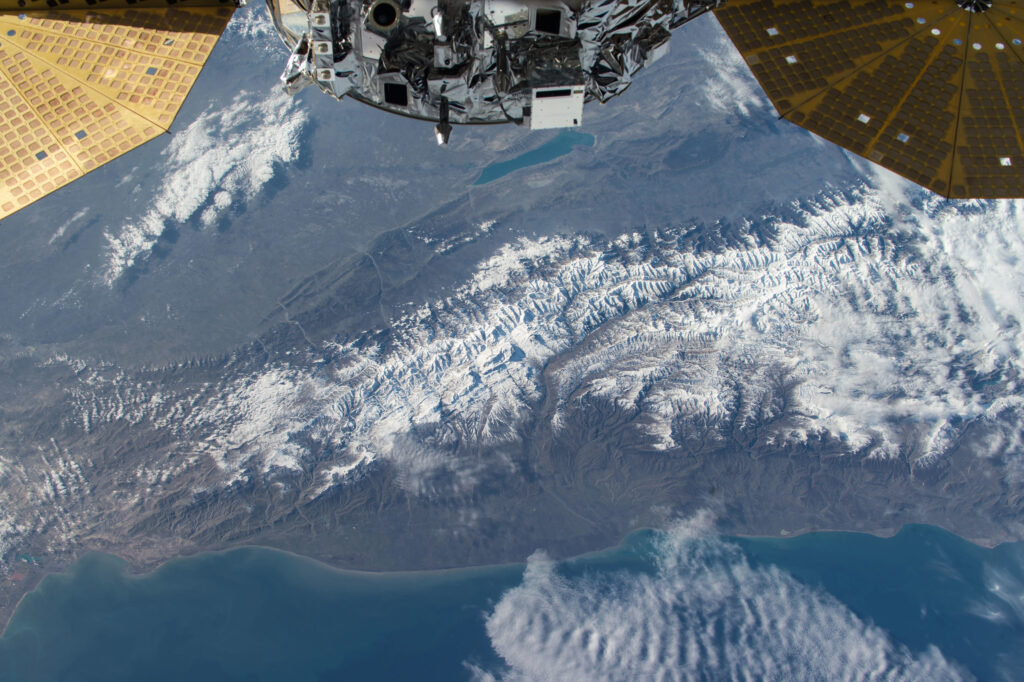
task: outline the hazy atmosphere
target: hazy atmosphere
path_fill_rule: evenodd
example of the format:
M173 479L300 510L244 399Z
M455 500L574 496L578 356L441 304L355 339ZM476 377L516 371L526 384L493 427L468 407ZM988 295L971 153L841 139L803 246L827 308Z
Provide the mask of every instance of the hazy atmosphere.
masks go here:
M712 14L674 32L670 51L613 101L587 104L582 125L571 133L514 126L456 126L448 147L437 146L431 125L307 89L290 98L277 81L287 55L261 2L238 10L168 133L3 220L0 235L0 605L8 631L0 641L0 680L126 679L152 669L151 679L507 679L1014 679L1024 645L1024 382L1024 203L1018 200L946 200L781 119ZM167 614L117 667L99 645L75 644L75 631L127 638L148 612ZM828 563L854 531L894 539L862 538L864 560L830 583ZM251 623L281 635L309 666L263 655ZM891 602L867 596L887 555L904 557L909 575L891 569ZM372 657L389 641L417 642L405 663ZM74 595L91 594L93 618L71 619ZM189 598L209 605L207 611L185 611ZM224 642L222 659L202 641Z

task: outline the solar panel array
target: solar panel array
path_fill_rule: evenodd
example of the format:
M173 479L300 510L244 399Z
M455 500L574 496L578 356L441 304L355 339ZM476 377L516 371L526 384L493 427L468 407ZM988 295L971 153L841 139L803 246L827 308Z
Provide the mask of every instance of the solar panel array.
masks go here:
M968 198L1024 197L1024 146L1021 135L1024 114L1024 0L920 0L912 3L883 0L731 0L715 13L781 116L947 197Z
M0 219L167 130L236 7L213 0L214 6L201 6L202 0L181 0L169 7L166 1L138 0L127 7L122 0L93 0L97 9L66 9L86 4L86 0L69 0L57 9L46 9L47 0L0 0Z

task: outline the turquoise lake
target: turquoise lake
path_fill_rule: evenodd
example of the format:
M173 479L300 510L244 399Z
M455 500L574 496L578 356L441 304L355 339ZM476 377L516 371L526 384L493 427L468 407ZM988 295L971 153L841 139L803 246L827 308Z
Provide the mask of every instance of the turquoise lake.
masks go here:
M551 140L537 148L524 153L504 162L494 163L484 168L474 185L481 185L491 182L523 168L548 162L568 154L577 146L593 146L595 139L593 135L568 129L560 132Z
M336 571L312 561L272 550L248 548L173 561L148 576L128 576L122 561L100 553L84 557L66 574L52 575L24 599L0 644L0 679L23 682L38 680L295 680L469 680L474 669L500 674L505 664L489 640L486 619L507 592L523 583L523 564L440 572L377 575ZM949 660L983 680L1001 680L1024 668L1024 545L1017 543L986 550L933 527L911 525L890 540L852 533L818 533L787 539L724 538L721 542L753 569L781 570L812 589L828 593L864 621L882 629L893 642L916 654L933 645ZM645 531L630 536L617 548L557 564L560 584L611 576L621 582L670 570L658 554L659 532Z

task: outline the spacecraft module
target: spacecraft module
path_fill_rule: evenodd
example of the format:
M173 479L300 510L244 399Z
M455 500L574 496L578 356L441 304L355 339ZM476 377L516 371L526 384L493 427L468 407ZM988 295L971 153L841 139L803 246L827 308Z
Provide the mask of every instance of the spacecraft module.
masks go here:
M445 142L451 124L520 123L536 129L580 126L585 100L606 101L626 89L637 72L666 53L671 30L721 4L721 0L700 0L652 2L648 0L568 0L572 2L531 0L372 0L267 0L278 32L292 53L282 79L292 92L311 83L337 98L346 96L391 112L438 122L440 141ZM310 2L308 11L294 2Z
M289 52L281 79L290 93L311 85L339 99L347 97L389 112L432 122L439 143L447 144L454 125L513 123L536 129L581 126L586 102L607 102L627 89L639 72L665 54L674 30L712 10L777 109L780 116L948 198L1024 197L1024 0L465 0L266 0L270 15ZM234 0L0 0L0 219L167 130L234 11Z

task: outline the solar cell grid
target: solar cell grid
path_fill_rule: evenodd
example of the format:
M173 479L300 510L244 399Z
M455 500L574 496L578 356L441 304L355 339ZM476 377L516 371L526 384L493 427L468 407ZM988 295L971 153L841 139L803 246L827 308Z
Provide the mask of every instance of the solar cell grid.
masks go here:
M952 0L911 2L779 0L732 0L715 13L783 117L935 191L950 197L1024 197L1024 165L1021 126L1024 122L1024 1L996 0L990 10L969 12Z
M165 131L171 123L233 11L233 6L189 7L197 2L179 2L173 9L150 1L151 9L137 9L145 0L130 9L114 9L108 1L101 10L53 10L0 12L0 152L0 219Z

